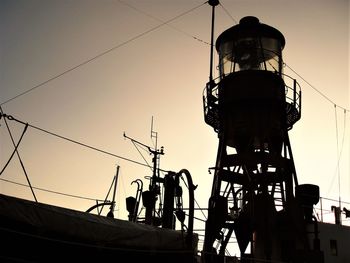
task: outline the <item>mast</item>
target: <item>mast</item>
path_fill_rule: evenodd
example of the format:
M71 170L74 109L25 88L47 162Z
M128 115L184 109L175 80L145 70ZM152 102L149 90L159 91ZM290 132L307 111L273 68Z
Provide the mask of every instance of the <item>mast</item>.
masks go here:
M114 186L112 200L110 208L110 210L107 215L107 217L111 217L114 218L115 199L116 192L118 180L120 166L118 165L117 164L116 176L115 174L114 181Z
M158 225L159 223L155 214L155 206L157 198L160 194L160 184L163 180L159 175L159 163L160 155L164 155L164 150L163 145L160 150L156 148L153 148L134 139L129 137L124 133L124 137L131 140L132 142L140 145L148 149L149 153L153 155L152 160L153 165L152 170L152 175L150 179L149 190L142 192L142 197L143 203L146 209L145 219L145 223L151 225ZM152 119L152 128L153 126L153 117Z
M212 11L211 28L211 35L210 52L210 57L209 82L210 84L213 80L213 61L214 43L214 31L215 25L214 27L215 19L215 7L219 4L219 0L209 0L208 2L212 7Z

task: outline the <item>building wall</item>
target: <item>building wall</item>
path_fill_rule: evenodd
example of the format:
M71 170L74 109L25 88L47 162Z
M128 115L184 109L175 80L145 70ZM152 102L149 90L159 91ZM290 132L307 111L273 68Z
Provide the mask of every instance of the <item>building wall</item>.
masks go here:
M320 248L324 253L324 263L350 263L350 246L349 248L350 240L350 227L348 226L339 225L326 223L318 222L318 226L320 243ZM308 231L312 232L314 228L312 224L308 226ZM313 234L309 234L310 242L312 244L314 236Z

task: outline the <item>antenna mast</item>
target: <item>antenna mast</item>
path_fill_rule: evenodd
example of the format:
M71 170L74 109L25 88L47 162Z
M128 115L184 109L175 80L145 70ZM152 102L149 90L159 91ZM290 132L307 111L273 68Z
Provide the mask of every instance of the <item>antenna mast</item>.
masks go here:
M112 200L109 213L108 212L107 217L111 217L114 218L114 213L113 213L115 206L115 198L117 186L118 179L120 166L118 165L117 164L116 176L115 174L114 181L114 187Z
M154 149L153 148L138 141L134 139L129 137L124 133L124 137L131 140L134 144L136 143L147 148L149 152L153 155L152 161L153 163L152 176L150 180L149 191L143 192L143 198L146 209L146 214L145 223L153 225L153 221L155 210L155 205L157 197L160 193L160 184L162 180L159 175L159 163L160 155L164 155L164 150L163 145L159 151L157 148L157 143ZM152 116L151 139L153 136L154 133L157 142L157 133L153 131L153 118Z
M151 139L154 138L155 138L155 144L154 146L156 150L157 148L157 139L158 133L153 130L153 117L152 115L151 124Z
M213 57L214 39L214 31L215 13L215 5L216 7L219 3L219 0L209 0L208 2L212 7L212 14L211 31L211 40L210 47L211 45L210 60L210 68L209 83L212 83L213 79Z

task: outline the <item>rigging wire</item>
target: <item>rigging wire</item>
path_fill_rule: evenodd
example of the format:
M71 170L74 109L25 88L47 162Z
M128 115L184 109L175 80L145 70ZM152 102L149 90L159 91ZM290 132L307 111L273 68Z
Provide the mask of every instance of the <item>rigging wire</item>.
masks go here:
M75 195L69 194L51 190L46 189L33 186L35 187L32 188L41 191L47 192L64 196L81 199L92 201L101 202L109 202L109 200L103 200L94 198L86 197ZM2 178L0 178L0 181L2 181L25 187L30 187L26 184L24 184L17 182L16 182ZM321 201L322 200L337 202L338 200L328 198L324 197L321 197ZM331 210L327 210L323 208L323 212L324 214L326 210L330 215L332 212ZM194 217L195 219L200 221L204 222L206 221L200 218ZM350 203L348 202L344 202L344 201L341 203L349 205ZM199 210L207 210L205 209L199 208L201 209ZM318 208L317 208L318 210L320 209Z
M28 123L28 127L35 129L53 136L70 142L79 145L96 151L110 156L114 157L146 167L150 167L149 165L118 155L98 148L69 138L58 134L39 127L37 126L32 125ZM6 117L19 123L26 125L27 124L22 121L17 119L12 116L8 115L2 113L2 116ZM164 172L168 172L169 171L158 168L159 170Z
M25 175L26 179L31 191L34 198L35 202L38 202L35 194L30 181L29 178L29 177L25 168L21 157L16 146L16 144L13 137L12 133L8 124L6 118L4 118L4 121L10 136L12 142L15 149L16 154L19 160L23 171ZM2 117L4 115L3 110L0 104L0 112ZM28 123L26 123L25 126L25 130L27 129L28 125Z
M121 3L136 11L157 21L165 24L169 27L189 37L194 39L207 45L211 45L210 43L203 40L181 29L170 24L168 23L170 22L164 22L164 20L158 18L138 8L137 8L129 3L125 2L121 0L117 0ZM205 2L198 7L200 7L208 2L207 0L206 2Z
M41 188L33 186L32 188L36 190L47 192L59 195L70 197L87 200L91 201L95 201L102 202L105 200L102 200L94 198L86 197L75 195L64 193L56 191L50 190L43 188ZM30 187L26 184L25 184L17 182L2 178L0 178L0 180L5 182L21 186L26 187Z
M8 165L11 161L14 155L17 151L18 147L20 144L25 133L26 133L28 126L29 125L25 125L25 128L24 128L19 140L18 141L10 157L4 166L0 173L0 177L1 176L3 172L4 172ZM0 117L1 119L1 115Z
M98 148L69 138L52 132L38 127L33 125L29 124L30 127L46 133L59 138L79 145L99 152L102 153L127 161L143 166L147 167L151 167L147 165L137 161L109 152Z
M228 11L222 4L220 1L219 4L227 15L233 20L235 24L239 24L238 23Z
M329 186L327 193L329 194L333 186L335 179L337 176L338 174L338 188L339 198L340 196L340 161L342 154L344 146L344 143L346 131L346 110L344 110L343 127L343 131L342 140L340 148L340 152L339 150L339 146L338 129L337 116L336 105L334 105L335 111L335 117L336 135L336 139L337 145L336 143L337 149L337 162L335 171L330 185Z
M336 141L337 157L338 163L337 161L337 166L338 184L338 188L339 204L340 206L340 195L341 197L340 188L340 174L339 163L340 159L339 148L338 128L337 113L337 109L336 105L334 105L335 119L336 137Z
M59 74L19 94L3 102L1 102L0 106L5 104L42 86L80 67L121 47L165 25L166 25L195 39L206 44L210 45L210 43L204 41L184 31L173 26L169 23L195 10L208 3L207 1L184 12L166 21L164 21L149 14L123 1L117 0L121 3L128 6L133 9L150 17L162 23L119 44L75 66L66 70ZM282 63L287 67L319 94L325 99L334 105L348 112L350 112L350 110L337 104L313 85L304 78L286 63ZM237 24L237 22L224 6L220 3L219 3L227 15Z
M0 104L2 105L41 86L67 73L104 55L140 37L155 30L164 25L171 27L197 40L197 38L169 24L172 21L198 8L207 3L207 2L193 8L188 11L177 16L169 20L165 21L159 19L145 12L138 9L123 1L119 0L120 3L127 5L132 8L148 16L163 23L132 38L104 52L86 61L81 63L75 67L71 68L52 78L35 86L29 90L25 91L24 93L20 94L13 98ZM67 138L50 132L35 126L29 125L31 127L42 131L61 138L81 145L101 152L107 154L111 155L118 158L133 162L140 165L147 166L141 163L107 152L96 148ZM284 65L286 66L298 76L306 83L317 92L324 98L330 102L336 107L342 108L345 113L350 110L340 106L336 104L328 97L309 82L288 65L285 62ZM237 23L224 6L220 2L220 5L226 13L226 14L230 16L233 21ZM338 156L338 164L340 157L341 153ZM343 135L343 142L344 140L344 133ZM339 163L338 165L338 171L339 169ZM341 150L343 149L343 144ZM151 167L148 165L149 169ZM207 42L201 41L205 43ZM338 138L337 141L338 144Z
M331 99L319 90L317 88L304 78L291 67L286 63L282 63L287 67L295 74L300 78L309 86L325 99L329 102L334 106L335 114L335 120L336 138L337 146L336 144L337 150L337 162L336 166L335 173L332 180L327 192L329 194L333 186L336 177L338 177L338 185L339 203L340 206L340 161L342 154L344 145L346 126L346 113L350 111L350 110L337 104ZM337 111L337 107L343 110L344 114L344 118L343 131L342 141L339 153L339 143L338 132Z
M150 169L152 172L153 170L153 169L146 159L145 158L137 146L135 142L135 141L132 140L132 142L134 146L139 153L143 159L144 161Z
M309 86L325 99L333 105L342 109L347 112L350 112L350 109L348 109L337 104L331 99L319 90L317 88L304 78L298 73L287 64L286 63L282 63L285 64L283 65L287 67L295 74L300 78Z
M114 186L116 178L116 176L114 176L112 182L108 191L104 200L104 203L106 203L109 195L111 191L113 186ZM103 205L100 211L98 211L98 215L99 215L101 214L104 207Z
M207 210L206 209L202 209L199 205L196 199L194 197L194 200L197 206L201 212L205 219L206 220L207 220L207 216L204 214L203 210ZM181 177L181 179L187 188L189 188L186 182L187 181L183 181L185 180Z
M59 78L64 75L77 69L105 55L134 41L156 30L185 15L197 9L207 3L208 2L205 2L188 10L182 13L155 26L119 44L109 49L90 58L84 61L77 65L66 70L59 74L52 77L47 80L42 82L31 88L1 103L0 106L1 106L26 94L52 81Z

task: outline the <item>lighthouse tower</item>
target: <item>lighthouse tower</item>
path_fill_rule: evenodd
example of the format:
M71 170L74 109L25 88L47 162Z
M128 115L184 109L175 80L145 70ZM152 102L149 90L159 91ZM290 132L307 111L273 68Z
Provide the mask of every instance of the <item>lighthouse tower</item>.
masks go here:
M285 45L285 39L280 31L259 21L256 17L249 16L241 19L239 23L223 32L217 39L215 46L219 56L219 79L210 79L204 91L204 114L206 123L217 132L219 141L216 164L212 169L214 175L208 213L203 251L205 262L222 262L229 242L236 238L240 250L242 262L269 262L274 260L280 262L318 262L319 257L312 257L304 223L313 221L311 209L303 209L318 203L319 187L312 185L298 185L297 177L288 132L301 117L301 92L297 81L283 74L283 66L282 51ZM297 261L310 257L317 261Z

